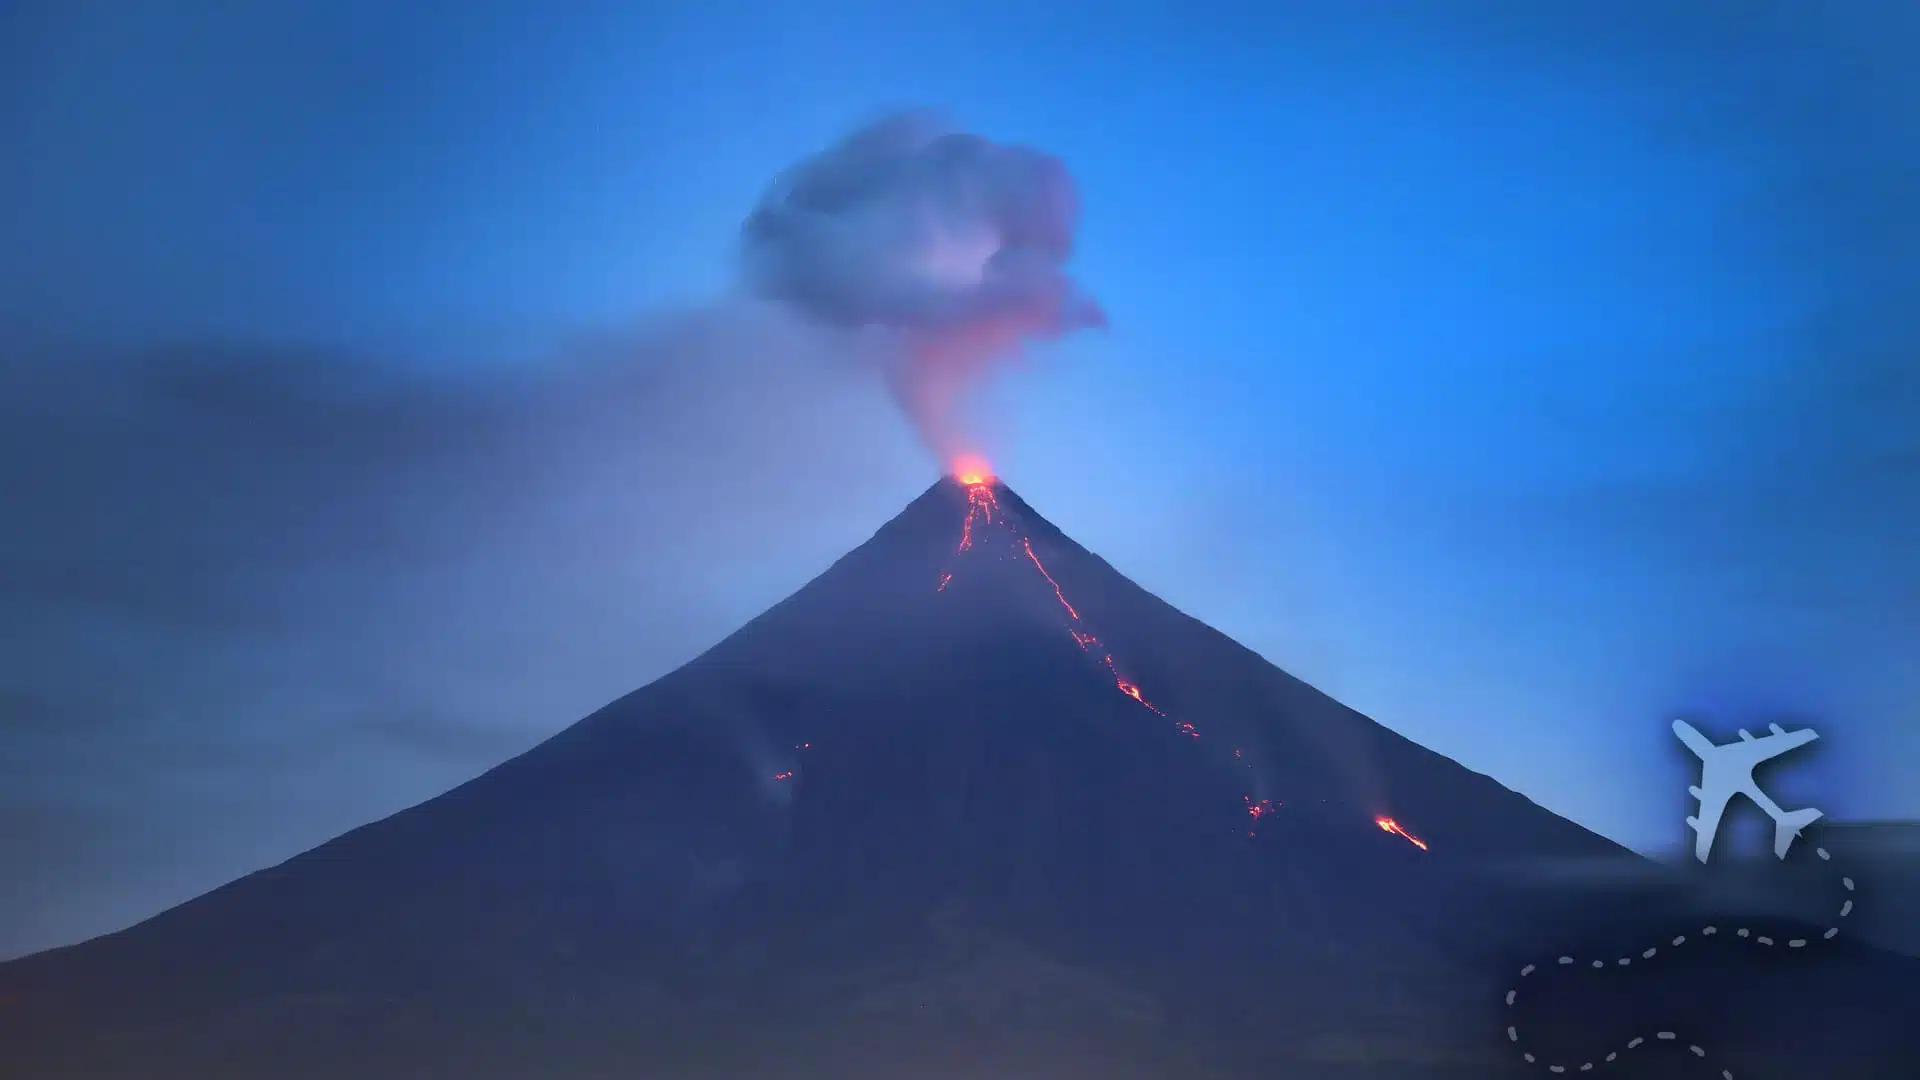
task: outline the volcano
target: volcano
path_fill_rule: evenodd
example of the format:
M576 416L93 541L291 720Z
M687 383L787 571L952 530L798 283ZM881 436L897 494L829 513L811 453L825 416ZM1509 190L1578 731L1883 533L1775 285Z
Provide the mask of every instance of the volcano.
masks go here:
M793 1077L843 1080L999 1078L1458 1078L1538 1074L1547 1058L1523 1059L1508 991L1528 949L1617 948L1685 916L1658 898L1524 884L1507 870L1553 862L1624 866L1638 857L1346 708L1140 588L1057 530L997 479L975 474L941 481L822 575L695 660L463 786L116 934L0 966L0 1076L37 1078L355 1080ZM1729 969L1705 952L1557 988L1525 1023L1594 1060L1657 1007L1714 1036L1713 1056L1645 1049L1632 1076L1908 1076L1912 1037L1862 1019L1915 1013L1913 967L1842 940ZM1804 1032L1767 1011L1824 1009Z

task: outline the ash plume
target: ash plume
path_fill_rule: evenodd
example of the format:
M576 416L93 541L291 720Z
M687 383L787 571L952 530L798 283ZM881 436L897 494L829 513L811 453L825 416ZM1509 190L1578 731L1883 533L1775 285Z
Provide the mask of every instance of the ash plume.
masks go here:
M890 391L930 450L949 461L970 449L956 411L965 394L1031 342L1105 325L1105 315L1066 272L1077 228L1078 192L1062 161L1032 148L1001 144L958 130L930 113L912 112L881 119L794 166L771 186L742 229L749 281L755 289L824 324L866 335L878 342L877 362Z

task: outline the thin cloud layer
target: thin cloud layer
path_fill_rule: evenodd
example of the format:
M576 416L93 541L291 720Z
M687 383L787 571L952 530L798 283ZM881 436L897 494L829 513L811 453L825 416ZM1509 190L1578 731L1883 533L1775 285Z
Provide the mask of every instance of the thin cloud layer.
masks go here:
M462 781L689 658L826 565L925 481L923 464L877 388L826 362L830 341L774 308L736 303L559 349L550 364L520 369L422 371L394 363L263 347L203 346L127 351L10 343L0 356L0 663L0 957L115 927ZM129 847L169 852L164 860L129 857Z

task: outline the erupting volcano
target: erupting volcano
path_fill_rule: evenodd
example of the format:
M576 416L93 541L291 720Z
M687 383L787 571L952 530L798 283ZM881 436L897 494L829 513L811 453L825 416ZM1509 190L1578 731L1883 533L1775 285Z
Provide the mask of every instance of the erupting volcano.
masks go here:
M1552 905L1486 871L1534 859L1631 859L1612 844L1347 709L1142 589L1064 535L977 461L957 468L827 571L696 659L462 787L109 937L0 967L0 1075L23 1078L584 1080L615 1075L697 1080L752 1076L832 1080L971 1077L1225 1080L1495 1077L1522 1067L1502 1034L1503 948Z

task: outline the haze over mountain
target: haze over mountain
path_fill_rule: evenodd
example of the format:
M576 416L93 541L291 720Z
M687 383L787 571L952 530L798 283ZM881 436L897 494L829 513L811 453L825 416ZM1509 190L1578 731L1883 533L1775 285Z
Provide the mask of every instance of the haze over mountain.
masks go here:
M28 1078L250 1078L927 1077L1490 1077L1523 1067L1514 1043L1593 1059L1653 1024L1677 1023L1713 1052L1709 1064L1743 1077L1894 1076L1920 1046L1886 1021L1920 1006L1914 966L1833 941L1791 954L1692 951L1588 981L1535 978L1527 1002L1502 1007L1521 957L1543 947L1617 950L1672 933L1668 898L1522 889L1500 871L1537 860L1630 861L1638 857L1356 714L1142 590L1062 534L999 482L983 476L938 482L862 546L701 657L466 785L117 934L0 966L0 1076ZM1710 1074L1678 1045L1637 1051L1635 1076ZM1803 1026L1767 1022L1788 1001L1808 1011Z

